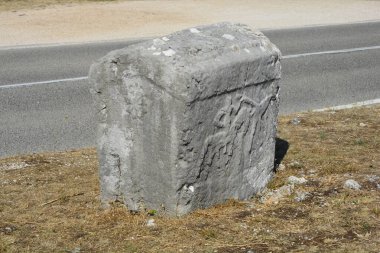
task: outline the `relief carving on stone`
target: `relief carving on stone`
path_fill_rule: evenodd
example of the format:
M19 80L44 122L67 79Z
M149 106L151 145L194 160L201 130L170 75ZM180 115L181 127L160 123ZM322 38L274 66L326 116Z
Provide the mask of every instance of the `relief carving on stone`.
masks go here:
M222 169L227 167L231 160L235 151L242 152L246 159L253 149L253 140L257 125L260 119L267 109L271 101L277 98L272 95L267 95L262 101L257 102L243 94L237 94L235 95L228 95L225 101L225 106L218 111L213 121L215 131L205 139L198 162L199 173L197 179L201 176L202 171L207 167L212 166L218 169ZM244 158L241 162L248 162Z

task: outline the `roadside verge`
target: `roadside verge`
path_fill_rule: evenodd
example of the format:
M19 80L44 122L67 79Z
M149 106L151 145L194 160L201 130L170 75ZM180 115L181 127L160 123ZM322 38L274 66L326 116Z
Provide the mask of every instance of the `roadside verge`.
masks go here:
M280 117L278 136L278 157L281 161L274 178L262 195L246 202L229 201L225 204L193 213L180 219L155 216L152 210L138 214L129 213L123 206L116 204L109 210L100 209L97 171L98 167L95 149L85 149L67 152L38 154L0 159L0 182L1 186L0 209L2 216L0 223L0 252L15 252L27 250L39 252L48 251L78 251L177 252L234 252L303 251L313 249L317 251L372 251L380 247L380 211L378 205L380 201L380 161L378 157L380 146L380 105L345 110L301 113Z

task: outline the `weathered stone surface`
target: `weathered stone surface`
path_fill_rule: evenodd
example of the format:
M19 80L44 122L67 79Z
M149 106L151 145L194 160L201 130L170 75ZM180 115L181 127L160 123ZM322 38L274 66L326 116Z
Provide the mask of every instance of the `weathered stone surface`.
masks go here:
M105 203L116 200L124 202L131 210L152 209L178 215L184 214L198 208L204 208L231 198L248 199L266 185L273 173L276 128L278 109L278 83L281 71L279 50L260 32L253 32L247 26L224 23L215 25L193 28L111 52L91 67L90 76L98 113L98 150L100 162L101 199Z

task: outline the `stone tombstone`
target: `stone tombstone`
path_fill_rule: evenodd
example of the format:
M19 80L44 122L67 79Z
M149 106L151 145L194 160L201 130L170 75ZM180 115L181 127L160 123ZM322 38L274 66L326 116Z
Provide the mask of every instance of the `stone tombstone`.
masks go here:
M110 53L91 66L90 80L97 109L98 136L97 143L100 165L101 200L105 204L114 201L124 202L130 210L158 210L170 215L182 215L199 208L205 208L229 199L247 200L264 187L272 177L274 164L275 141L279 99L279 81L281 73L280 52L262 33L253 31L241 24L220 23L183 30L164 37L148 40Z

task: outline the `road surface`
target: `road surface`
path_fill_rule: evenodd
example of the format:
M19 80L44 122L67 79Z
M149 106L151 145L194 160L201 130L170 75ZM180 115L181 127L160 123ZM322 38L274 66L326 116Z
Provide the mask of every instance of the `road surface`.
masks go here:
M91 63L111 50L121 48L136 41L89 43L84 44L39 46L8 48L0 48L0 123L0 157L45 151L54 151L95 146L95 136L94 113L88 84L86 77ZM358 24L314 27L280 30L267 30L263 32L281 49L284 56L283 62L283 77L281 85L281 107L279 111L283 114L380 98L380 22Z

